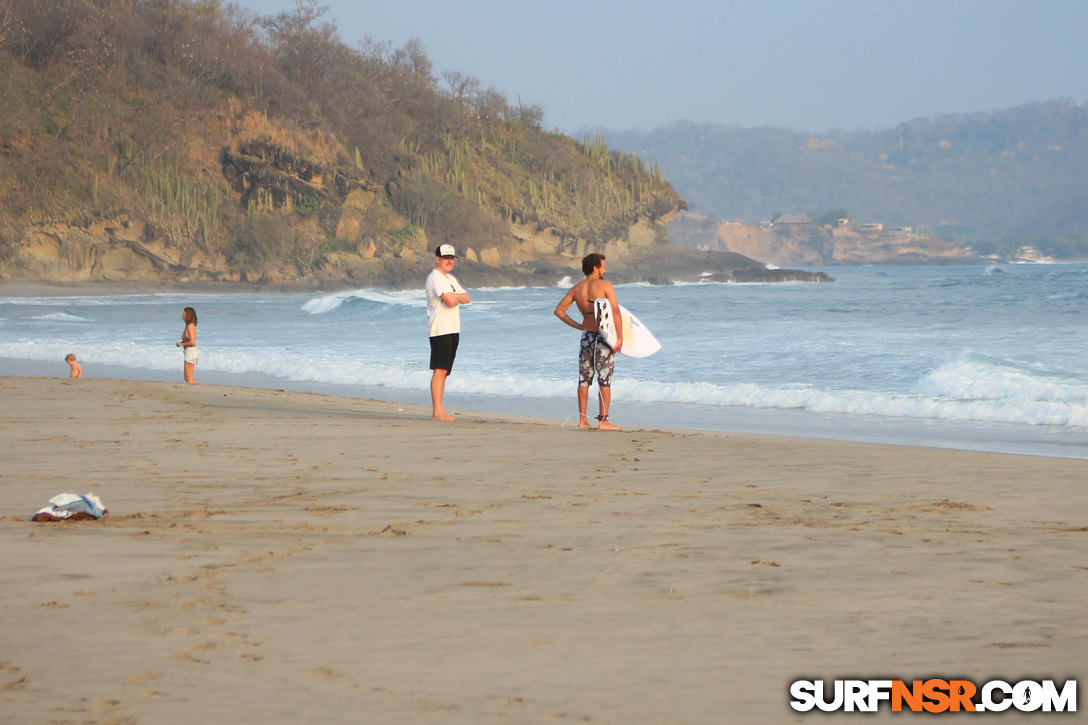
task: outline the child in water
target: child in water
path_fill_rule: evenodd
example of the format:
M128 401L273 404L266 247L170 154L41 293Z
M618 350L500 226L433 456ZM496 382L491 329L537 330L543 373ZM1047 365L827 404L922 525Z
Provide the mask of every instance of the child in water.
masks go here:
M184 349L184 381L189 384L195 384L194 371L199 355L196 347L197 321L197 316L194 309L186 306L181 317L186 324L181 340L175 345Z
M80 363L77 362L75 354L70 353L65 357L65 361L70 365L70 373L69 378L81 378L82 374L82 369Z

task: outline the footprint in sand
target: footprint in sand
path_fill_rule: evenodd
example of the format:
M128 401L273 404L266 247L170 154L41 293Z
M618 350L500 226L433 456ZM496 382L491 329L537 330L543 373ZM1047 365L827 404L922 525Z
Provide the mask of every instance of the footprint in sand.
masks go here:
M10 663L4 662L0 664L0 691L15 691L22 690L29 682L28 677L24 676L20 668Z
M407 532L403 529L397 527L397 525L391 524L384 527L381 531L373 532L368 532L368 535L375 536L406 536Z

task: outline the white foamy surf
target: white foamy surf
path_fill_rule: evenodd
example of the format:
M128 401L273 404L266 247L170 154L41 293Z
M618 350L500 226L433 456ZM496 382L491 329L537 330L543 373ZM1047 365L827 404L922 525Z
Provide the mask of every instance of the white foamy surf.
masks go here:
M1088 457L1088 265L1020 266L939 268L848 268L828 270L839 280L832 284L619 286L618 297L654 329L664 349L645 360L620 360L613 385L614 418L638 424L809 434L883 440ZM64 354L77 353L86 375L174 380L180 377L181 307L193 305L200 316L198 380L284 387L412 402L425 402L428 381L425 300L421 289L398 292L365 289L319 294L184 294L0 298L0 374L67 375ZM553 288L473 290L473 303L463 311L462 347L447 389L452 405L563 418L574 409L576 334L551 316L561 291Z

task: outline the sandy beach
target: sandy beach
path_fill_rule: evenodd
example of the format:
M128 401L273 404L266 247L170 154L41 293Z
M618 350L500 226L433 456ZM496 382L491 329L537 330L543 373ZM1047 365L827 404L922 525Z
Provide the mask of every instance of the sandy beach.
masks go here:
M456 722L743 723L910 720L910 714L803 715L789 709L789 684L797 679L962 677L969 680L1074 679L1084 675L1088 632L1088 462L932 449L664 430L579 431L556 421L507 418L456 410L458 424L431 423L428 409L376 401L212 385L0 377L2 579L0 583L0 723ZM35 523L28 519L54 495L65 492L98 494L110 512L98 521Z

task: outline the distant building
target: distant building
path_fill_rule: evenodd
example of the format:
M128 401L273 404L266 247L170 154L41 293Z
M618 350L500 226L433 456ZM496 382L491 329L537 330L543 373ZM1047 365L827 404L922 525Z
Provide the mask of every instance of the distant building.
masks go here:
M1051 256L1047 255L1035 247L1030 245L1026 245L1019 248L1013 257L1012 261L1019 262L1053 262L1054 260Z
M804 214L782 214L771 223L776 224L810 224L813 222Z

